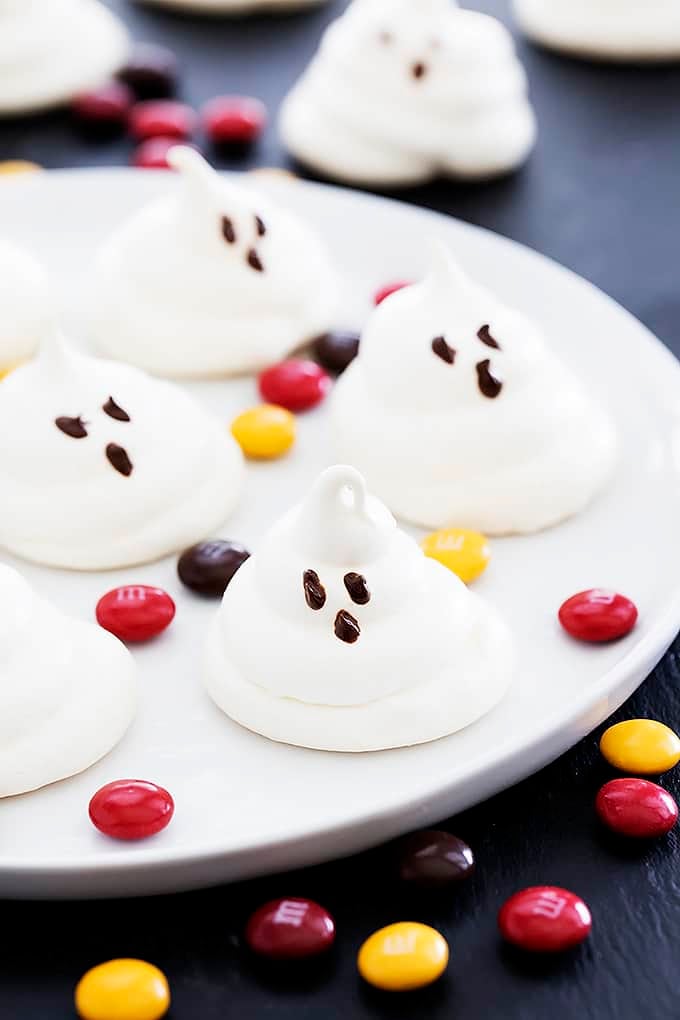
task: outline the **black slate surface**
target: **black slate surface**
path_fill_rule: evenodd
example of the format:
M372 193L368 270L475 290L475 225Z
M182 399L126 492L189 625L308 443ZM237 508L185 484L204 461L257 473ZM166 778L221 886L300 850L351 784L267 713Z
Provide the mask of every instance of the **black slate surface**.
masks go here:
M172 983L174 1020L252 1020L272 1016L286 1020L315 1020L328 1017L487 1020L669 1020L680 1017L680 856L675 833L655 846L624 846L600 833L591 810L594 793L612 773L598 756L597 732L545 770L511 790L443 825L473 844L478 860L477 874L465 888L429 899L408 894L390 876L390 847L302 872L197 893L149 900L63 904L1 904L0 1016L9 1020L61 1020L73 1016L72 988L88 966L116 956L137 956L160 965ZM680 67L636 69L579 64L520 44L540 122L539 145L527 169L507 180L470 187L441 182L399 196L497 230L558 259L611 294L680 354ZM270 129L250 159L220 166L286 165L273 127L277 104L315 48L322 27L346 4L341 0L304 15L231 21L183 17L112 0L139 39L168 43L182 59L182 96L197 104L217 93L235 91L261 96L273 114ZM579 892L591 906L595 926L588 946L553 963L524 959L504 949L497 938L494 915L505 898L523 885L557 883ZM281 972L254 965L239 948L238 935L249 912L265 900L278 895L310 896L325 904L336 916L339 934L336 951L321 966ZM361 986L353 959L362 940L377 927L404 918L432 923L449 939L452 955L448 976L435 987L413 995L390 996ZM0 159L24 157L50 167L128 162L130 146L121 140L94 145L76 134L65 112L0 124ZM678 644L616 718L646 715L680 727L678 693ZM509 18L504 0L479 0L466 4ZM680 782L674 772L661 781L678 797Z

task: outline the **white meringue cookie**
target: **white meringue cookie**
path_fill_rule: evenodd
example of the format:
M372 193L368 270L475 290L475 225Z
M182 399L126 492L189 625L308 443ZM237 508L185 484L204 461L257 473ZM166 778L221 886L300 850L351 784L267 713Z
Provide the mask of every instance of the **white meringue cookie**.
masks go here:
M128 55L129 43L127 33L122 24L99 0L0 0L0 114L18 114L67 103L78 93L102 84L121 67Z
M616 435L608 416L589 398L576 378L547 347L536 326L463 276L443 246L437 247L433 267L425 281L393 294L374 311L363 334L358 356L339 379L332 398L331 414L336 456L352 463L366 475L368 485L400 518L428 527L458 526L493 534L532 532L554 524L583 509L609 478L615 459Z
M666 61L680 59L680 3L676 0L514 0L513 7L515 16L521 28L530 38L550 48L576 56L625 62Z
M176 8L188 11L210 13L239 14L257 11L289 11L320 5L327 0L140 0L142 3L170 8Z
M283 141L292 154L319 173L341 180L369 185L404 185L425 181L441 173L463 178L486 177L508 172L526 160L535 140L535 120L527 98L526 76L516 56L511 37L502 24L489 16L461 9L451 0L355 0L341 17L329 27L311 64L284 102L279 123Z
M186 146L171 150L170 161L182 176L171 193L144 209L116 231L100 252L92 285L91 325L94 344L107 355L136 364L155 374L178 377L210 377L256 370L280 359L296 347L331 328L338 294L338 281L320 239L294 215L214 172L198 153Z
M224 522L240 496L244 472L242 453L222 422L212 419L180 387L154 379L127 365L82 356L54 337L34 360L11 373L0 387L0 545L29 560L53 566L86 570L107 569L154 560L206 537Z
M206 686L218 706L238 723L274 740L322 750L367 751L428 742L459 730L489 711L503 696L511 682L513 653L510 636L497 614L448 570L425 556L413 540L397 528L393 517L380 502L367 494L362 476L351 467L335 466L322 473L304 502L292 510L269 532L258 551L240 568L228 587L208 641L206 660Z
M0 239L0 378L13 367L33 356L43 338L54 327L55 315L54 303L46 273L31 255L11 243Z
M0 798L24 793L82 772L108 753L118 743L134 718L137 704L136 669L131 655L119 640L98 626L68 617L34 594L20 575L9 567L0 564L0 770Z

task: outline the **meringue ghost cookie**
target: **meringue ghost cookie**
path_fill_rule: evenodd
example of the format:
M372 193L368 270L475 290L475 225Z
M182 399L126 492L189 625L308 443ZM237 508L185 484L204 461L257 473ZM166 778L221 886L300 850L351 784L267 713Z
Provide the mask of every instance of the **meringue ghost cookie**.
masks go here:
M203 13L239 14L258 11L291 11L320 5L326 0L141 0L143 3L170 8L175 8L188 11Z
M136 672L133 658L121 642L98 626L68 617L32 592L25 580L13 569L0 564L0 772L0 798L24 793L82 772L108 753L120 740L134 718L137 704Z
M40 342L54 326L54 307L47 276L42 268L31 255L11 243L0 239L0 379L15 366L33 356Z
M155 560L210 535L225 521L240 495L244 472L242 455L225 424L211 418L181 388L151 378L135 368L78 354L56 337L46 345L35 360L13 371L0 386L0 545L29 560L57 567L86 570L107 569Z
M393 294L374 311L363 334L358 356L337 382L330 409L336 454L362 470L370 487L398 517L431 528L454 526L495 534L532 532L554 524L584 508L609 478L615 459L616 433L606 414L589 398L576 378L547 347L536 326L462 275L443 246L437 247L431 272L425 281Z
M95 345L109 356L128 361L159 375L202 378L254 371L280 359L297 346L331 329L338 291L337 279L321 242L307 226L286 210L217 174L198 153L186 146L172 149L168 160L182 174L171 193L147 207L116 231L100 252L92 284L91 331Z
M321 750L348 751L376 750L427 742L460 730L488 712L504 695L511 681L513 652L509 633L497 614L447 569L424 555L414 540L398 529L393 517L379 501L367 494L363 477L351 467L337 466L323 472L302 504L295 507L269 532L258 550L237 572L228 587L207 643L206 686L217 705L236 722L273 740Z
M464 178L482 178L508 172L526 160L535 140L535 119L527 98L527 78L516 56L510 34L495 18L459 8L452 0L355 0L341 17L328 28L316 57L283 103L280 124L282 139L293 155L319 173L340 180L368 185L405 185L425 181L440 174Z
M675 60L680 58L680 4L675 0L514 0L513 7L516 19L523 30L531 39L548 47L575 56L606 60L638 62Z
M98 0L0 0L0 114L19 114L59 105L70 101L77 93L100 85L121 67L127 58L129 42L126 30L116 17Z

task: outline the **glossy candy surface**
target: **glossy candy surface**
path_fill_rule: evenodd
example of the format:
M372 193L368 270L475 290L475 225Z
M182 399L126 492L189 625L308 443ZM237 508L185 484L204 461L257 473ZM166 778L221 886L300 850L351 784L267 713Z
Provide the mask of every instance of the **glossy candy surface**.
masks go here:
M127 125L128 119L134 100L134 96L130 88L122 82L112 81L96 89L80 94L73 99L71 107L73 114L81 124L94 128L122 128Z
M403 288L411 285L411 281L399 281L384 285L374 294L374 302L375 306L379 305L387 298Z
M573 637L579 640L596 643L616 640L628 634L634 628L638 615L637 608L631 600L617 593L603 589L592 589L577 594L565 601L559 611L559 620L566 631Z
M175 605L171 597L162 589L145 585L127 585L112 590L100 598L96 608L96 618L100 626L114 634L123 641L135 642L147 640L156 636L168 627L175 615Z
M75 991L75 1005L78 1016L84 1020L159 1020L166 1015L170 1005L170 992L166 977L158 968L147 962L135 959L115 959L101 964L88 971L80 980Z
M294 412L309 410L319 404L330 390L332 384L329 376L319 365L312 361L299 359L289 359L274 365L262 372L259 378L259 388L261 396L270 404L278 405Z
M193 131L196 123L196 115L193 109L186 104L172 100L150 100L138 103L131 109L129 121L130 131L134 138L140 141L150 138L157 137L173 138L179 140L188 138Z
M267 119L266 106L259 100L251 97L235 95L216 96L206 103L201 110L202 120L206 133L214 144L251 144L258 138L264 129Z
M474 857L471 849L465 842L446 832L435 830L426 830L412 834L401 843L399 865L399 876L401 880L419 888L430 889L438 889L451 886L471 876L474 869Z
M431 927L416 922L399 922L378 930L365 941L359 952L357 961L359 972L367 982L380 989L391 991L408 991L427 986L439 978L448 965L449 953L447 942L441 934Z
M472 582L484 572L488 565L491 554L487 539L483 534L466 529L448 528L431 533L422 540L421 546L425 555L436 560L449 569L466 583Z
M565 951L583 942L590 934L592 921L589 909L581 898L568 890L552 886L539 886L524 889L508 899L500 910L498 923L501 934L505 940L522 949L533 952L549 953Z
M250 554L244 547L237 543L220 539L215 539L196 544L183 552L178 562L178 575L185 586L200 594L217 597L222 596L232 578L241 565L249 558Z
M671 794L656 784L637 778L619 778L606 783L598 793L595 804L597 813L601 821L610 829L618 834L634 838L647 839L657 838L666 834L675 826L678 818L678 806Z
M170 149L177 145L177 139L170 137L153 137L146 140L136 147L132 155L131 162L133 166L144 169L157 169L170 170L171 168L167 160L167 156Z
M273 459L284 455L293 445L296 433L295 418L289 411L282 407L269 404L263 404L248 410L240 415L232 422L231 431L246 457L253 459Z
M651 775L660 774L675 766L680 760L680 740L674 731L661 722L648 719L633 719L616 724L605 731L600 742L600 751L610 764L621 771Z
M278 960L301 959L317 955L328 950L335 940L335 923L326 909L311 900L299 898L277 899L267 903L257 910L248 921L245 934L247 944L254 953Z
M156 834L168 826L174 812L174 801L169 792L156 784L143 780L117 780L106 785L96 792L89 803L89 815L94 827L109 837L126 841L143 839Z
M332 331L315 339L313 346L313 353L319 362L327 371L337 375L341 374L356 357L359 349L360 338L358 333L345 331Z

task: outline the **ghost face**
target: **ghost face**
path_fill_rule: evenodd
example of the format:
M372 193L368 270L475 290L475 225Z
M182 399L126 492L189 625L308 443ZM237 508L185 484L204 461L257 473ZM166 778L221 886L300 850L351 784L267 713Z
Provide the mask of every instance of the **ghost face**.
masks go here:
M307 605L313 612L319 612L326 606L327 598L326 590L318 574L311 568L304 571L303 576L303 587L304 597ZM361 626L354 613L344 609L339 609L335 615L333 628L336 638L348 644L353 644L358 641L361 634ZM370 602L371 594L366 578L362 574L355 572L347 572L343 578L343 584L349 598L354 606L365 606Z
M267 235L267 227L262 217L255 213L251 218L251 222L247 223L247 217L242 217L238 225L233 217L223 215L220 220L220 232L223 240L227 245L236 248L240 245L243 251L244 262L254 273L265 273L265 267L261 255L257 249L259 242Z
M125 448L115 442L110 442L105 445L104 454L106 459L114 470L124 477L128 477L132 474L134 466ZM62 415L55 418L54 423L59 431L70 438L80 440L88 438L91 422L84 420L81 414L74 417ZM117 422L130 423L130 416L110 395L100 408L102 413Z

